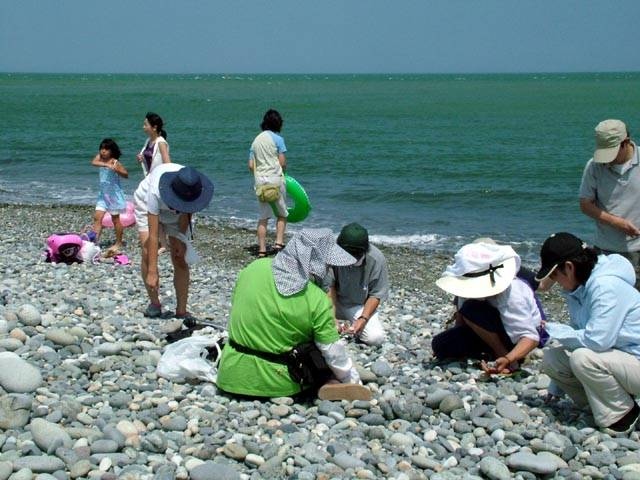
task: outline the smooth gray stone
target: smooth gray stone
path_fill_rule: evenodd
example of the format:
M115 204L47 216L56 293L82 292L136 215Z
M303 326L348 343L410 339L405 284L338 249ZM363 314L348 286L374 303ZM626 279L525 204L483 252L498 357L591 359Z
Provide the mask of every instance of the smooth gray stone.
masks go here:
M43 419L37 418L31 422L29 427L31 431L34 441L43 452L52 453L57 447L62 446L65 448L70 448L73 442L71 437L64 428L57 424L49 422Z
M19 340L15 338L9 337L0 339L0 349L8 351L13 352L23 347L23 343Z
M42 472L47 473L52 473L58 470L61 470L65 468L64 462L60 459L56 457L48 455L32 455L30 456L24 456L13 461L13 466L14 470L23 468L27 468L34 472L38 473Z
M361 381L365 384L367 383L376 382L378 378L373 372L359 365L356 365L356 368L360 377Z
M284 460L283 456L276 455L266 460L263 464L258 467L258 471L266 478L281 478L283 473L283 469L282 464Z
M412 447L414 444L414 440L411 436L401 433L396 432L391 435L388 440L388 444L398 447Z
M18 319L25 325L34 327L41 323L41 315L37 308L30 304L24 304L17 310L16 314Z
M21 468L16 472L12 474L9 478L9 480L32 480L33 476L33 472L30 469L26 468Z
M126 392L120 391L112 395L108 398L109 404L114 408L120 409L121 408L127 408L132 399L132 395Z
M500 400L497 402L496 409L497 413L502 417L510 420L515 423L522 423L526 421L528 417L516 404L510 401L504 400Z
M495 480L509 480L511 476L510 472L507 466L502 463L501 461L496 458L490 456L486 456L480 461L479 466L482 473L490 479Z
M301 454L306 460L314 464L324 464L328 456L326 452L315 445L311 443L309 443L303 446Z
M0 461L0 480L7 480L13 471L13 466L11 462L6 461L2 461L1 463Z
M318 406L318 415L327 415L331 412L336 412L340 413L344 416L344 410L341 406L339 402L334 402L326 400L322 400Z
M71 466L70 471L70 475L72 479L83 477L92 469L91 461L84 459L77 462Z
M87 438L91 442L103 437L103 433L94 428L86 427L67 427L65 430L70 436L72 439Z
M366 467L366 465L363 461L357 458L350 455L346 452L340 452L332 458L333 463L337 465L343 469L353 468L353 469Z
M444 397L441 401L439 405L439 409L442 413L449 414L455 410L464 407L463 403L459 396L454 394L449 394Z
M621 457L617 458L616 462L620 467L627 465L640 463L640 453L638 452L632 452L634 453L629 453Z
M391 407L395 417L406 420L411 422L420 420L422 416L424 409L421 401L415 397L400 397L402 398L391 400Z
M190 471L190 480L236 480L240 479L240 474L235 470L231 466L208 461L197 466Z
M126 441L126 437L118 430L112 425L108 425L103 428L102 434L104 435L104 438L113 440L117 442L119 447L120 448L124 447Z
M229 443L224 446L223 451L224 455L235 460L242 462L245 458L249 452L248 452L246 448L240 445L233 443Z
M55 476L51 474L45 473L39 473L41 474L36 475L34 479L35 480L57 480L59 479ZM63 472L53 472L56 473L65 473ZM68 478L65 476L64 480Z
M79 340L77 338L63 329L57 328L48 329L45 333L45 339L50 341L57 345L64 346L68 346L76 344Z
M568 461L574 458L578 453L578 451L576 447L572 445L568 445L570 446L565 447L561 455L561 457L564 461ZM640 457L637 458L640 460Z
M177 467L173 464L164 464L158 468L152 480L175 480L176 477L175 472Z
M616 456L609 452L594 452L590 456L586 458L586 463L587 463L596 467L599 468L603 466L608 466L614 464L616 461Z
M0 429L7 430L24 427L29 421L31 414L32 399L29 396L21 394L10 394L0 397Z
M616 438L615 441L619 445L624 448L631 450L640 450L640 442L634 441L628 438L620 437L622 438Z
M35 391L42 383L42 377L39 369L12 352L0 352L0 386L9 392L20 393L29 393Z
M381 360L377 360L371 365L370 369L377 377L384 378L390 377L393 373L393 368L385 361Z
M186 430L187 426L187 419L182 416L177 416L175 417L171 417L163 426L164 429L170 431L182 431Z
M510 455L507 459L508 466L513 470L523 470L537 474L546 475L555 472L559 467L557 463L553 461L549 461L545 458L544 453L535 454L521 451Z
M100 355L105 356L116 355L120 353L123 348L123 344L119 343L105 343L101 344L97 347L96 352Z
M370 413L371 414L366 414L358 418L358 422L371 426L377 426L386 425L387 421L382 415L378 414Z
M143 445L144 449L152 452L159 453L163 453L166 451L168 444L167 438L160 432L154 431L144 437L143 441Z
M92 463L97 465L105 458L109 458L114 465L120 466L124 466L130 464L134 461L130 456L124 453L110 453L100 454L96 453L90 455L89 459Z
M430 469L436 471L442 468L441 464L435 460L422 455L412 455L411 460L412 464L422 469Z
M98 439L91 443L90 448L92 454L101 453L114 453L119 450L119 446L117 442L113 440L107 439Z
M437 389L432 392L428 394L425 400L425 404L431 408L438 408L442 400L447 396L453 394L448 390L441 389Z

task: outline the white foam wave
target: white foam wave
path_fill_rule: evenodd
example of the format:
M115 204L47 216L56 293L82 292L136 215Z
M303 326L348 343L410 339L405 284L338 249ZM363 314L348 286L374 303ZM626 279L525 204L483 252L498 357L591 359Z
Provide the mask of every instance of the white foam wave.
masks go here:
M384 245L390 245L405 246L423 248L437 248L451 245L452 241L455 243L462 239L453 238L449 236L434 234L411 234L409 235L371 235L369 240L373 243L376 243Z

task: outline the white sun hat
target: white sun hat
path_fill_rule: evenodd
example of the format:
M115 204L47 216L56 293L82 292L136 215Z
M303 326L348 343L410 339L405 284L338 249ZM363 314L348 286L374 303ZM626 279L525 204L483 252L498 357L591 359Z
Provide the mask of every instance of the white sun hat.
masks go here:
M509 246L493 244L483 242L468 244L459 249L454 258L454 263L448 266L440 278L436 281L436 285L443 290L454 295L465 298L484 298L496 295L507 289L519 270L521 261L517 253Z

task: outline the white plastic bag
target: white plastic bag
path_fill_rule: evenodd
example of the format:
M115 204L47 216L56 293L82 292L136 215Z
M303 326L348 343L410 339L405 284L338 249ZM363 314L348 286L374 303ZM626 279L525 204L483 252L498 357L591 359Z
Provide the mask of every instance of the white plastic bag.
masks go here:
M82 245L79 254L81 258L84 263L88 263L90 262L94 264L98 263L100 261L100 257L101 251L100 247L96 245L92 242L86 240L82 240Z
M218 342L221 338L226 337L226 333L215 333L213 334L187 337L166 346L156 368L157 375L176 382L183 382L190 379L198 379L215 383L217 379L217 367L221 354ZM214 347L219 351L215 363L206 359L208 352L206 347Z

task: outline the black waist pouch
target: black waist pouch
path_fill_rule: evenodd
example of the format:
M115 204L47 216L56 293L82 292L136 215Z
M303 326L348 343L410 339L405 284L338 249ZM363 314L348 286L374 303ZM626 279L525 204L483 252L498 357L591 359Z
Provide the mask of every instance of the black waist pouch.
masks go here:
M236 351L258 357L270 362L279 363L287 366L289 374L292 380L305 388L313 387L318 388L328 381L332 377L332 373L325 360L322 354L313 341L300 344L296 346L291 350L281 354L277 354L255 350L239 344L231 338L227 341Z
M321 352L317 347L314 342L306 342L296 346L290 351L284 354L288 356L287 365L289 374L294 382L307 386L320 387L332 377L332 373Z

